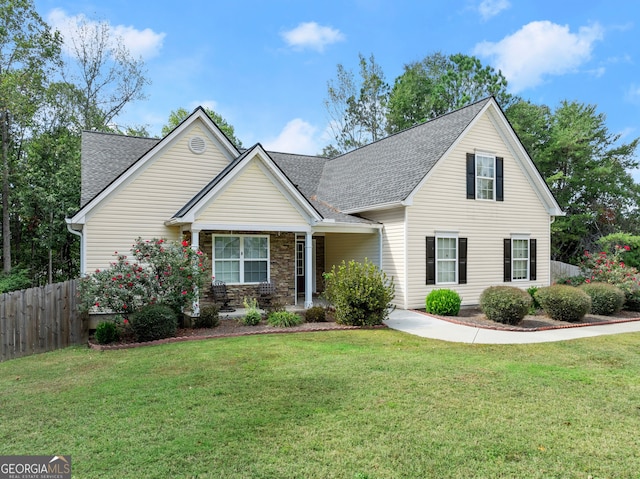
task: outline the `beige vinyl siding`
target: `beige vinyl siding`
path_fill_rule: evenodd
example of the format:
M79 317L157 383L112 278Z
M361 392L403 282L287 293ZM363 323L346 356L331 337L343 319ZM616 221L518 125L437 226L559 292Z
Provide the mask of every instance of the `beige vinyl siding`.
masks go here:
M400 207L392 209L368 212L363 215L370 219L385 224L382 233L383 238L382 245L382 263L381 267L389 277L393 277L395 289L395 295L394 304L399 307L405 308L406 296L406 281L405 266L406 262L405 211L405 207Z
M425 297L432 289L444 287L454 289L461 294L464 305L478 304L481 292L488 286L503 284L503 239L515 234L529 234L531 239L537 239L537 281L512 281L507 284L524 288L534 285L549 285L550 217L528 180L487 116L483 115L448 156L442 159L434 169L421 190L416 193L412 206L408 207L408 261L409 307L423 307ZM457 232L459 237L468 239L467 284L442 286L426 285L426 254L425 237L444 231ZM466 199L466 153L473 153L479 150L504 158L504 202Z
M266 225L308 225L308 222L292 204L278 187L262 170L258 165L258 159L254 159L208 206L195 220L204 223L236 225L249 225L253 224Z
M339 265L343 261L348 262L352 260L363 262L365 258L378 265L379 261L378 247L379 243L379 236L375 233L365 233L361 234L355 233L327 233L325 236L325 261L326 271L330 271L333 265Z
M175 143L167 145L167 150L159 152L155 158L124 183L105 201L92 210L84 227L84 233L86 244L86 268L88 272L107 266L113 259L114 251L128 253L134 240L138 237L149 239L155 237L164 237L170 240L177 240L179 236L179 227L167 228L163 223L170 218L229 163L227 158L219 151L203 128L198 123L194 123L193 127L185 132ZM188 147L188 140L194 136L206 138L206 151L200 155L192 153Z

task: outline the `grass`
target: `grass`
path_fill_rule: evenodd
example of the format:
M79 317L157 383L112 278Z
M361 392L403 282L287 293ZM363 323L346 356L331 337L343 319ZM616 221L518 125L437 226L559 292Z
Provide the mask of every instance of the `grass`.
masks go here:
M135 349L103 352L74 348L0 363L0 454L72 454L74 477L81 478L338 478L361 479L398 478L637 478L640 470L640 435L640 334L607 336L568 342L527 345L459 345L418 338L389 330L366 330L244 337L182 343Z

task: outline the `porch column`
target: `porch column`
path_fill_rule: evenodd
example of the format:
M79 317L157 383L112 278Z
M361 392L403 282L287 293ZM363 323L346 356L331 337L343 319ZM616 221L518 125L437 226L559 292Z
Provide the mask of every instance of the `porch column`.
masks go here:
M313 289L313 260L312 256L313 250L312 231L307 231L305 239L305 300L304 304L305 308L311 308L313 305L312 297Z
M192 229L191 232L191 248L195 251L199 251L199 234L200 230ZM200 313L199 300L199 291L197 291L197 300L193 302L191 316L194 317L199 317Z

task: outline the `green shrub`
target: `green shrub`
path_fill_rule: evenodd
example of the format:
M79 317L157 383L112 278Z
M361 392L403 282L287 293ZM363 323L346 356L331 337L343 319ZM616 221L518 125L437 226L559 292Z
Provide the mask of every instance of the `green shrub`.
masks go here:
M426 311L433 314L447 316L454 316L458 315L460 309L461 301L460 295L455 291L448 289L435 289L428 294L425 301Z
M480 305L481 309L488 319L504 324L515 325L521 322L524 317L529 311L533 302L530 293L519 288L508 286L493 286L484 290L480 298Z
M204 307L200 311L200 315L194 319L194 327L199 328L211 328L219 326L219 308L213 305L209 305Z
M33 285L27 270L19 268L15 268L9 273L0 273L0 293L3 293L31 288Z
M95 333L95 337L96 341L100 344L107 344L115 342L119 340L119 334L118 329L116 325L113 321L102 321L97 325Z
M261 313L260 313L257 300L254 298L244 298L243 302L244 306L247 311L245 316L240 320L243 325L250 326L255 326L259 324L262 319Z
M555 279L555 284L567 285L574 286L578 286L585 283L587 278L583 275L577 275L575 276L565 276L559 277Z
M279 300L274 298L264 309L267 314L267 315L272 313L274 312L285 311L285 306L283 302Z
M606 283L588 283L580 286L580 289L589 295L591 299L591 313L599 315L613 315L621 310L625 302L625 295L623 291L614 285Z
M163 305L151 305L143 308L133 314L129 318L131 327L135 335L136 339L140 342L151 341L165 338L175 336L177 325L177 315L171 307Z
M331 271L325 274L325 297L335 308L336 322L340 324L360 326L369 326L381 324L387 318L389 313L394 308L391 304L395 294L395 288L392 279L387 278L386 274L365 258L364 264L352 260L351 262L333 266Z
M572 286L556 284L548 287L541 288L535 293L536 298L548 316L555 320L574 322L580 321L590 310L591 306L591 298L584 291Z
M269 314L267 318L267 322L272 326L279 327L291 327L299 325L303 322L303 318L299 315L295 313L287 311L277 311Z
M315 306L310 308L305 311L305 318L306 322L311 322L309 323L318 322L326 322L326 311L323 307Z

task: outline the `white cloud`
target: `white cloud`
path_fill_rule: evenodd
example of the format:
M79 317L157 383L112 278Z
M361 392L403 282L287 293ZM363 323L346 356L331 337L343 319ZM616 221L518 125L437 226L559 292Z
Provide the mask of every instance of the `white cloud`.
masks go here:
M482 0L478 7L478 10L485 21L495 16L504 10L509 8L511 5L509 0Z
M321 149L316 138L317 128L302 119L297 118L288 122L277 138L265 141L263 146L268 150L272 151L302 154L316 155Z
M512 35L508 36L497 42L483 42L475 46L474 54L491 58L493 66L502 71L509 82L512 91L516 93L526 89L534 87L543 82L543 78L548 75L560 75L574 71L582 64L590 59L594 43L603 38L603 28L597 23L587 27L580 27L577 33L571 33L567 25L563 26L546 21L535 21L524 26Z
M138 30L131 26L117 25L111 25L107 23L113 41L121 41L134 58L142 57L146 59L159 55L166 33L157 33L150 29ZM58 30L62 34L65 44L65 49L68 54L71 50L74 36L76 36L79 26L85 24L90 27L97 25L105 22L99 22L89 19L83 14L70 16L62 9L56 8L49 13L47 17L47 21L52 28Z
M296 49L301 49L310 48L322 52L326 46L344 40L345 36L338 30L330 27L319 25L315 22L300 23L296 28L289 31L283 32L281 35L288 45Z
M636 84L632 84L627 90L626 95L627 100L632 103L640 103L640 85Z

